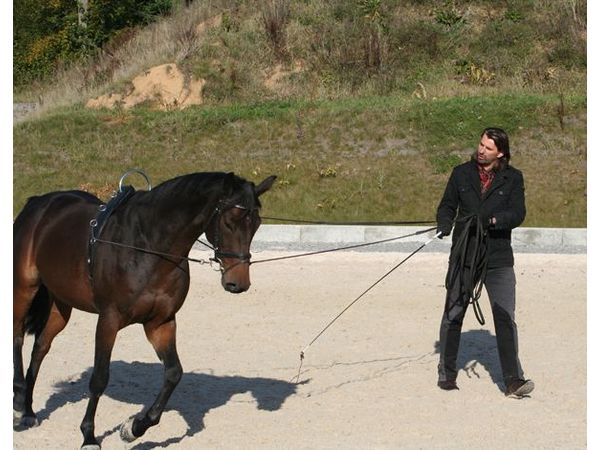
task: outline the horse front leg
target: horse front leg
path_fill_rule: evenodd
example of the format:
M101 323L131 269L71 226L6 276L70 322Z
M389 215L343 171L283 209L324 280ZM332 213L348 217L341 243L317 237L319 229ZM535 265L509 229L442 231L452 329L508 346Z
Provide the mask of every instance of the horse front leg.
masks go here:
M99 399L106 388L109 378L109 370L111 355L119 328L117 319L109 316L100 314L96 329L94 366L89 385L90 395L86 411L80 427L84 440L82 446L82 450L99 450L100 446L95 436L95 414Z
M152 406L142 415L134 417L122 425L120 434L122 439L127 442L131 442L145 433L147 429L159 423L162 414L173 391L181 379L183 371L179 359L176 348L176 325L174 317L172 320L158 325L152 323L148 323L144 325L145 332L148 339L153 346L159 358L163 363L165 368L164 381L162 388Z

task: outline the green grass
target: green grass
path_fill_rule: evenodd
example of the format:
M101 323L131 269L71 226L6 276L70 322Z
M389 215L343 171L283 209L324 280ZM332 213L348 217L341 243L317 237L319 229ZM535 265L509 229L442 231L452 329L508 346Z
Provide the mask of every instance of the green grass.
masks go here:
M505 127L511 137L512 163L525 173L528 212L526 226L585 227L587 222L586 173L586 84L587 12L584 0L539 0L496 2L485 0L421 0L241 1L219 0L192 4L149 26L132 31L132 39L73 66L66 64L50 78L15 89L15 99L43 102L39 117L14 126L14 215L29 196L59 189L85 188L106 199L128 167L142 167L156 183L184 173L213 170L233 171L256 182L273 173L279 177L274 189L264 198L264 214L294 218L328 220L432 220L451 168L470 157L485 126ZM174 62L188 77L205 77L204 105L180 111L160 112L141 107L128 111L91 111L80 106L100 94L124 92L134 77L155 65ZM263 17L289 7L289 17L276 23L278 40L268 33ZM281 79L275 87L265 85L266 77L280 65L285 70L301 65L302 71ZM220 17L222 24L198 33L197 25Z
M264 197L264 214L291 218L329 220L432 220L451 168L454 164L466 160L476 147L481 129L491 125L505 128L511 137L513 164L525 173L528 213L525 226L586 227L586 97L573 95L564 99L564 110L559 110L560 97L551 95L508 95L422 100L397 96L380 96L312 101L287 100L188 108L184 111L162 112L140 109L129 111L94 111L79 107L63 108L14 126L14 214L18 212L29 196L55 190L84 188L106 198L126 169L136 167L144 169L155 184L183 173L217 170L232 171L257 182L272 174L279 175L275 188Z

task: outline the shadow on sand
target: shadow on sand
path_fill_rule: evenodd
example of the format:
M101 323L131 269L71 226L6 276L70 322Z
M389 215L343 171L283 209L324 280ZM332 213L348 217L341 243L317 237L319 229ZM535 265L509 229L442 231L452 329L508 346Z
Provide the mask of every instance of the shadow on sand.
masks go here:
M500 391L504 392L504 383L497 348L496 337L487 330L469 330L461 334L460 346L457 361L457 367L459 374L463 373L470 378L481 378L480 367L487 372ZM435 352L439 354L439 340L434 343Z
M188 428L185 435L168 439L162 442L147 442L140 438L141 442L132 448L142 450L163 447L180 442L186 437L192 436L204 429L204 416L212 409L225 405L234 395L249 392L256 401L258 409L272 411L280 409L287 398L296 393L297 385L287 381L265 378L251 378L240 376L217 376L193 372L184 374L168 403L165 411L176 410L184 419ZM110 381L104 395L120 402L148 407L152 404L162 385L164 369L163 364L153 363L113 361L110 368ZM78 402L88 398L88 383L93 369L89 368L81 374L77 380L57 383L54 387L56 391L50 396L45 406L37 415L40 422L47 419L56 410L68 403ZM113 428L98 436L100 441L111 434L117 432L122 422L126 421L128 417L118 417L119 423Z

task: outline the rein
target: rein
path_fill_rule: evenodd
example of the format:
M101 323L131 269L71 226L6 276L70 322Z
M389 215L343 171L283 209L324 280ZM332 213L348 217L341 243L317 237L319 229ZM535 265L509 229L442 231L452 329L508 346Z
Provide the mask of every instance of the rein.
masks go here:
M240 260L237 264L246 263L250 264L251 254L228 252L219 249L218 238L219 237L218 228L215 234L216 244L212 246L196 239L199 242L207 246L214 251L214 257L207 260L194 258L187 256L177 255L122 243L98 238L95 234L98 223L97 219L90 220L90 239L89 244L92 248L95 243L101 243L129 249L162 257L175 259L181 261L195 262L202 265L208 264L212 266L214 262L219 264L219 269L223 274L225 271L221 258L231 258ZM208 220L209 225L214 220L215 216L219 216L227 209L231 208L248 209L237 204L232 206L224 207L224 203L220 201ZM106 209L106 205L101 205L99 209L103 213ZM88 260L88 265L92 263L91 256ZM90 278L92 278L92 274L90 269Z
M210 260L192 258L192 257L178 255L166 253L135 246L125 244L113 241L110 241L97 238L93 238L93 243L101 243L108 244L123 248L126 248L146 253L164 257L177 259L181 260L185 260L202 264L212 264L215 260L211 258Z

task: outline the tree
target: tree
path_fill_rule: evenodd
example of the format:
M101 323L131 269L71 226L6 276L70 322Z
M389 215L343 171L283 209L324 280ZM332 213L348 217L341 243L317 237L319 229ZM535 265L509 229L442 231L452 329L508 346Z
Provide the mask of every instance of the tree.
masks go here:
M88 0L77 0L78 6L78 25L83 28L86 28L87 24L86 18L88 11Z
M90 54L109 40L119 31L150 23L160 16L171 13L174 0L15 0L13 6L13 77L16 85L29 83L34 80L50 75L59 63L66 63Z

